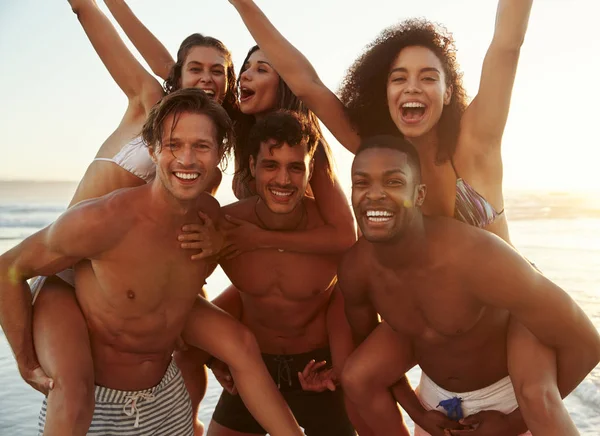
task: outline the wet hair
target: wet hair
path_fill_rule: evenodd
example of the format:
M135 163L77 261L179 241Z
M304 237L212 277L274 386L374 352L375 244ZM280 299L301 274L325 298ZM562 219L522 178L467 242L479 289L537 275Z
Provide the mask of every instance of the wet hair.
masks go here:
M415 183L421 183L421 172L420 159L417 151L411 143L402 136L401 136L396 133L395 135L379 135L368 137L362 141L355 155L355 160L363 151L371 149L389 149L404 153L407 157L407 161L412 170L415 175Z
M188 113L207 115L216 126L216 141L219 147L219 154L221 158L221 164L225 164L228 155L233 145L233 126L230 118L222 106L210 98L201 89L189 88L179 90L166 95L152 107L142 129L141 136L147 146L159 151L162 146L162 140L164 132L164 124L167 117L174 115L174 120L171 131L174 129L181 114Z
M450 103L444 107L437 129L438 137L437 163L443 163L452 157L455 151L458 139L461 118L467 106L467 97L462 82L462 76L456 58L456 51L453 36L445 27L422 19L410 19L383 31L366 49L350 68L340 88L340 99L347 108L350 119L360 136L368 136L380 134L398 134L398 129L390 116L387 100L387 84L390 68L402 49L412 46L420 46L431 50L439 59L443 67L446 85L452 88L452 95Z
M256 122L251 131L248 138L246 152L255 159L256 159L260 150L261 144L267 141L274 140L276 143L270 146L270 152L275 148L281 148L285 142L290 147L301 145L306 145L307 152L310 158L312 158L318 145L319 134L307 117L298 112L287 110L280 110L270 113Z
M222 104L227 113L233 121L239 114L238 97L237 78L234 67L231 53L221 41L215 38L198 33L194 33L183 40L177 52L177 61L172 67L168 77L164 83L165 92L168 94L181 88L182 70L190 50L195 47L210 47L214 48L222 54L226 61L226 74L228 86Z
M277 93L277 101L274 110L282 110L291 111L303 115L309 124L310 123L317 136L317 147L315 152L321 154L326 159L328 175L333 179L333 159L330 147L326 140L324 139L318 119L290 89L283 79L280 78ZM236 142L235 151L236 172L235 174L242 186L247 186L253 179L250 171L249 162L249 140L250 134L256 122L253 116L243 114L235 123ZM238 79L238 88L242 74L246 69L246 65L251 55L261 48L257 45L250 49L242 65ZM245 188L245 194L249 193Z

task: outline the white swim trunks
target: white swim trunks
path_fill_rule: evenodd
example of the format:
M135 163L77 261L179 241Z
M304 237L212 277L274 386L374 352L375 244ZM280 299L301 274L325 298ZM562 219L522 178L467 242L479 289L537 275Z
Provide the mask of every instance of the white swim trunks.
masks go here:
M29 283L32 295L32 304L34 304L37 297L47 278L46 276L39 276L32 279ZM75 287L75 274L73 268L69 268L56 274L56 276L60 278L68 284L73 287Z

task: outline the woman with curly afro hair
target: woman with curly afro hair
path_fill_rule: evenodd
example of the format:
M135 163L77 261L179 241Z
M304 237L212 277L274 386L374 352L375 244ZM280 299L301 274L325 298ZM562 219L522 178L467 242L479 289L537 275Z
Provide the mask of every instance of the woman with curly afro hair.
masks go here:
M428 194L422 207L424 214L451 217L492 232L510 244L502 188L501 141L507 118L520 52L526 33L533 0L499 0L494 35L483 64L479 93L468 103L457 61L453 37L446 29L425 20L409 20L385 30L366 49L350 69L342 85L339 98L323 84L310 62L278 32L252 0L230 0L241 16L252 35L290 88L320 119L343 146L353 153L357 150L363 137L401 132L416 148L421 159L423 181L428 186ZM517 434L529 428L534 434L572 435L578 433L560 398L569 393L585 376L575 362L558 366L555 353L543 345L521 325L512 321L509 329L508 346L508 365L520 408L499 420L497 415L484 413L477 417L479 426L473 435L497 426L496 434ZM454 428L448 420L426 413L404 379L394 386L394 394L416 423L432 434L443 434L443 427ZM363 368L344 368L353 371L351 379L361 386L362 398L353 398L364 417L373 427L386 421L390 415L371 414L372 397L392 384L377 384L374 377ZM378 368L373 362L378 357L381 365L400 365L404 363L387 361L380 348L360 351L369 354L370 368ZM402 426L401 416L396 413L395 425L377 427L389 429ZM390 396L388 411L394 406Z

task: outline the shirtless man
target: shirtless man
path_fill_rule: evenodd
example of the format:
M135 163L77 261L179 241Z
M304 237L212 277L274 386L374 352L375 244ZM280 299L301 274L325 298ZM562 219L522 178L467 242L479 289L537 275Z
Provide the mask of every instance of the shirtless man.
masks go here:
M411 145L399 137L379 136L364 141L355 158L352 169L352 202L356 218L364 236L343 259L338 270L339 285L344 297L347 316L357 343L364 342L347 361L342 377L342 385L362 416L378 435L406 435L400 415L387 387L394 385L410 367L419 364L424 372L416 395L408 396L400 402L414 420L426 430L417 427L415 435L448 435L437 424L440 411L448 409L447 414L457 419L474 415L461 421L467 429L451 430L449 434L492 435L515 435L526 432L508 375L506 338L509 317L514 316L544 343L556 350L558 358L558 382L562 395L568 394L600 360L600 340L598 333L584 313L564 291L543 276L512 248L494 235L451 219L423 217L420 208L427 190L420 183L420 166L417 153ZM356 371L363 375L365 366L372 368L373 380L368 380L369 392L373 391L373 385L380 386L379 394L364 396L366 381L357 384ZM378 313L383 321L378 325Z
M340 338L330 341L328 334L328 322L331 318L331 303L339 255L326 255L297 253L274 249L260 249L243 253L230 259L222 259L220 264L238 291L230 289L214 303L225 298L237 298L239 309L235 314L256 336L265 364L295 416L308 435L338 436L355 434L345 411L343 393L331 383L331 377L323 377L319 392L304 391L301 386L314 385L310 380L300 380L299 375L310 362L309 368L323 361L337 365L341 354L348 355L352 348L350 329L345 325L347 342ZM267 115L253 127L250 142L250 163L252 174L255 179L257 195L224 207L221 212L231 221L253 225L270 230L290 232L311 229L323 225L314 199L305 195L313 167L312 158L317 145L317 136L311 125L302 116L291 112L281 111ZM239 396L223 391L214 413L208 432L210 436L220 435L265 434L265 430L250 414ZM343 319L343 306L340 300L339 311ZM218 363L212 362L213 370Z
M152 109L142 134L156 167L156 180L141 187L120 190L101 198L85 201L69 209L51 225L28 238L0 258L0 321L24 377L37 388L46 381L33 347L31 297L26 279L39 275L52 275L75 264L76 295L89 329L96 385L94 416L88 434L193 435L191 404L180 373L171 356L176 340L181 333L185 340L228 362L240 392L249 408L273 435L302 435L301 431L274 385L260 358L259 349L251 333L237 321L197 295L214 266L208 261L194 262L175 240L183 223L218 219L219 203L204 192L231 140L231 122L223 109L198 89L186 89L168 95Z

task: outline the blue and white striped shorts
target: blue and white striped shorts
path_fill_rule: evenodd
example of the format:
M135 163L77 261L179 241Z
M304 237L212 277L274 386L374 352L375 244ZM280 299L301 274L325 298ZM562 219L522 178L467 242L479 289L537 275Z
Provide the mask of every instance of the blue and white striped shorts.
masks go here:
M167 436L193 436L193 414L190 399L180 371L172 360L163 378L157 386L143 391L122 391L96 386L95 391L95 409L88 435L101 436L121 435L132 436L162 435ZM39 417L39 436L43 434L46 417L47 402L45 398Z

